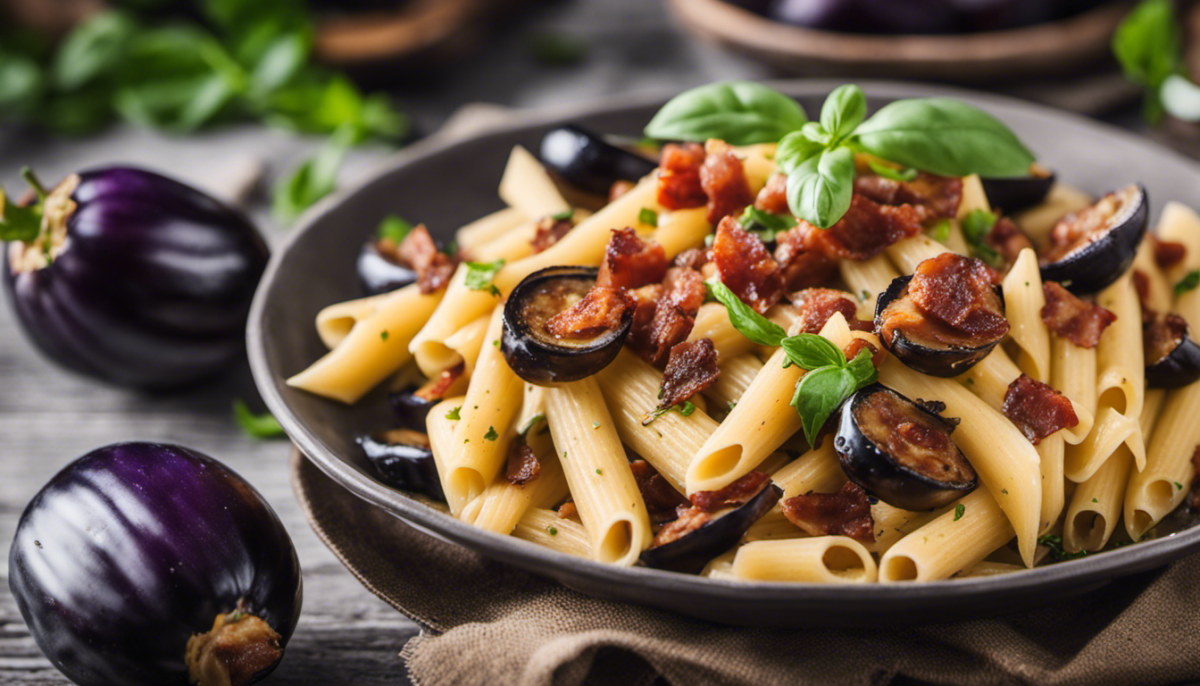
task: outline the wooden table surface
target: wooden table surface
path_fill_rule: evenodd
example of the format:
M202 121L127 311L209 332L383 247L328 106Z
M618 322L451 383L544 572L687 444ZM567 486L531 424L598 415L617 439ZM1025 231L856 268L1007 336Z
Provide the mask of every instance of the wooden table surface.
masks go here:
M145 395L109 386L59 369L42 358L21 335L7 305L0 308L0 685L37 686L68 683L40 653L19 615L7 584L7 550L23 507L51 476L73 459L94 448L117 441L146 440L180 443L219 458L254 484L276 509L294 540L304 570L305 602L300 622L282 664L266 683L277 685L407 684L398 653L417 628L360 586L309 530L293 497L285 468L289 447L285 441L258 441L244 436L231 419L230 403L236 396L258 401L245 364L220 381L184 395ZM575 1L550 8L506 30L485 53L467 62L442 81L398 90L398 101L424 131L433 131L464 102L481 101L524 107L555 104L617 92L667 86L678 88L727 78L763 78L771 75L764 67L698 43L680 33L658 3L648 0ZM15 189L20 165L32 164L48 181L89 165L127 161L155 168L229 198L239 180L261 165L271 180L319 143L247 124L180 139L121 127L98 137L73 141L54 140L31 132L0 129L0 183ZM571 69L540 67L529 60L529 36L547 30L582 38L589 50L586 62ZM386 157L388 150L372 148L355 152L344 169L343 183L351 184ZM287 234L267 218L261 193L248 206L275 245Z

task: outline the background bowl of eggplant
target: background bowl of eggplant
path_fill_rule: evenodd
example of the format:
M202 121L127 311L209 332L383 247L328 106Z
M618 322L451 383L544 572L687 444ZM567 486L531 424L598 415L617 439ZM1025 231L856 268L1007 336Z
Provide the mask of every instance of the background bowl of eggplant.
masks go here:
M429 494L389 486L379 463L419 484L423 473L412 469L405 455L388 455L383 440L361 446L357 439L397 427L387 388L379 388L350 407L288 387L284 381L325 352L312 322L325 305L357 297L363 293L356 264L364 243L388 215L398 214L413 222L424 222L437 240L449 241L457 227L503 206L494 191L511 148L518 144L537 152L546 134L570 124L635 140L650 117L674 92L613 99L555 115L533 116L452 144L434 139L415 144L362 186L338 193L309 214L284 247L273 256L253 303L247 334L251 367L265 402L303 453L339 485L364 500L423 530L497 560L549 577L586 594L646 605L727 624L766 626L884 626L955 620L1005 613L1047 604L1097 588L1114 579L1158 567L1200 548L1200 529L1179 517L1160 524L1161 538L1103 553L1006 575L915 584L867 585L826 585L728 581L638 566L627 568L581 560L518 539L481 531L432 506ZM893 99L936 96L958 98L991 111L1012 128L1060 178L1099 197L1119 183L1141 182L1147 190L1151 226L1167 200L1200 205L1200 166L1132 134L1048 108L947 88L861 81L872 110ZM809 112L818 112L823 98L841 82L810 80L770 84L799 100ZM592 150L604 165L615 166L604 149ZM570 135L559 141L569 149Z

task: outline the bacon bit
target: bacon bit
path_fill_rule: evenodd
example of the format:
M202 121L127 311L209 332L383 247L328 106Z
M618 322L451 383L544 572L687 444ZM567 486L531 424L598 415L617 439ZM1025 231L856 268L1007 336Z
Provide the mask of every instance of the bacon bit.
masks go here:
M432 238L424 224L418 224L404 239L396 249L396 253L402 261L417 271L419 291L423 294L430 294L446 286L452 277L457 266L456 261L438 250Z
M673 512L679 507L688 505L687 499L681 494L659 473L646 460L636 460L630 463L630 467L649 514L656 515Z
M710 224L717 224L725 217L739 211L753 202L754 198L746 179L741 160L736 157L728 144L720 140L712 139L706 143L706 158L699 172L701 185L707 197L707 218Z
M943 177L922 172L913 181L907 182L890 179L881 176L867 175L856 178L854 182L854 192L883 205L896 206L908 205L913 207L919 215L922 222L943 218L954 218L957 214L962 196L962 179L955 177Z
M676 518L660 528L649 548L655 548L675 541L700 528L712 520L712 514L693 508L681 507L676 510Z
M578 302L546 321L544 327L546 331L557 338L577 339L593 338L607 331L614 331L621 327L622 320L627 310L636 306L636 301L622 289L603 286L595 286Z
M779 173L770 177L764 187L758 194L754 202L755 208L774 214L790 214L790 208L788 204L786 192L786 184L787 178L785 174Z
M627 180L616 180L610 188L608 196L608 202L611 203L635 188L636 184Z
M838 264L823 252L817 243L817 235L820 230L806 223L800 225L776 236L776 248L773 257L781 267L785 290L791 291L798 289L820 287L833 281L838 274Z
M666 209L674 210L692 208L705 206L709 199L701 183L700 169L705 160L704 147L697 143L685 143L681 145L675 144L668 144L664 146L660 160L660 169L657 181L657 202Z
M912 302L924 313L968 335L995 338L1004 336L1009 331L1009 324L1004 316L1001 302L993 287L993 270L979 260L952 253L943 253L918 264L907 290Z
M712 248L712 254L721 282L748 305L760 313L764 312L777 302L783 293L783 282L778 265L757 236L744 230L734 217L726 217L719 224Z
M1145 364L1149 366L1155 364L1169 355L1186 339L1189 327L1185 319L1176 313L1169 313L1161 318L1151 314L1151 321L1143 327L1143 345L1145 352Z
M443 371L436 377L429 380L416 391L414 395L429 403L442 400L449 388L465 373L465 362L460 362L456 365Z
M911 205L881 205L861 195L855 194L847 213L831 227L823 231L810 226L815 232L815 242L828 257L836 259L866 260L880 253L889 246L904 238L919 234L922 230L921 214Z
M992 229L984 238L984 243L994 249L1009 266L1015 263L1021 251L1026 248L1033 248L1032 243L1012 220L1007 217L1002 217L997 220Z
M667 258L662 246L652 241L643 241L633 228L627 227L623 229L613 229L597 279L597 286L633 289L649 284L661 282L667 270Z
M870 502L865 491L854 482L846 482L837 493L816 493L812 491L781 501L781 507L786 518L798 527L813 536L832 535L843 535L865 543L874 542L874 522L870 508Z
M528 445L523 436L519 436L509 445L505 478L511 485L522 486L538 478L541 468L538 458L534 452Z
M770 481L768 476L759 472L751 472L718 491L703 491L692 494L690 498L691 507L680 507L676 510L678 515L675 520L663 526L655 537L650 547L654 548L674 541L699 528L713 519L713 513L720 509L744 505L765 487L770 487Z
M1104 235L1111 219L1121 212L1128 203L1138 201L1142 198L1134 185L1107 194L1094 204L1079 211L1068 214L1057 222L1051 231L1040 258L1042 264L1050 264L1058 261L1089 242L1097 239Z
M672 347L685 340L691 331L697 311L704 300L706 292L702 276L694 270L674 266L668 271L661 287L661 294L651 311L648 304L639 304L628 341L630 346L649 362L656 365L665 363Z
M665 409L684 402L711 386L717 379L720 373L717 363L717 353L710 338L702 338L695 341L680 343L671 348L663 377L661 399L657 409Z
M790 298L793 305L797 307L799 320L802 324L799 333L818 334L834 314L841 312L852 330L865 331L873 331L874 322L857 319L858 303L850 294L838 290L823 288L808 288L792 294Z
M1195 450L1192 457L1192 463L1195 475L1192 481L1189 506L1194 509L1200 509L1200 478L1196 478L1200 473L1200 445L1198 445Z
M869 350L872 358L873 365L878 368L883 362L887 354L878 348L867 339L855 337L843 349L843 353L848 361L855 359L862 350Z
M572 520L576 522L580 522L580 519L577 507L573 501L569 500L559 506L557 513L559 518Z
M1070 400L1050 386L1022 374L1009 385L1002 408L1003 412L1032 444L1037 445L1041 440L1062 429L1074 427L1079 423Z
M1105 329L1117 319L1116 315L1099 305L1079 299L1056 282L1048 281L1043 286L1046 303L1041 312L1041 316L1047 327L1058 335L1068 339L1078 346L1093 349L1098 343Z
M574 228L574 223L572 219L556 219L550 215L539 220L536 229L536 233L531 242L535 253L540 253L556 243Z
M693 269L699 271L709 262L709 257L706 251L699 248L692 248L682 252L673 260L672 265L676 267L683 267Z
M1140 269L1134 268L1132 271L1132 281L1139 299L1144 325L1151 323L1155 317L1155 311L1149 306L1149 302L1151 295L1151 283L1148 275Z
M1187 251L1186 247L1183 243L1168 241L1163 241L1153 234L1147 234L1153 245L1154 257L1156 263L1160 268L1165 269L1169 268L1178 264L1185 258Z

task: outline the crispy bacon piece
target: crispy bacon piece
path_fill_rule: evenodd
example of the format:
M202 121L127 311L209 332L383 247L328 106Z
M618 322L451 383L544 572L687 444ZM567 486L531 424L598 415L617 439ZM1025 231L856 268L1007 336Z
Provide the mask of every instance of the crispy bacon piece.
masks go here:
M792 294L789 299L798 310L799 319L802 323L799 333L818 334L834 314L841 312L852 330L871 331L874 327L873 322L857 319L858 303L850 294L838 290L823 288L808 288Z
M683 267L693 269L699 271L709 262L709 257L706 251L699 248L692 248L682 252L673 260L672 265L676 267Z
M710 338L702 338L695 341L680 343L671 348L662 381L659 409L668 408L688 400L696 394L710 387L716 380L720 373L717 363L717 353Z
M1143 343L1145 354L1145 364L1149 366L1160 361L1173 352L1186 338L1188 330L1188 325L1185 319L1176 313L1167 313L1163 318L1152 314L1150 322L1143 327Z
M541 218L537 225L535 235L531 241L535 253L540 253L556 243L574 228L574 222L570 219L556 219L551 216Z
M1012 220L1006 217L1001 217L995 223L992 229L983 239L985 244L993 248L1009 266L1015 263L1021 251L1026 248L1033 248L1032 243Z
M727 217L720 222L713 242L712 253L720 280L743 301L758 312L763 313L778 301L783 293L783 280L778 265L757 236L744 230L733 217Z
M969 335L990 338L1003 337L1010 328L993 287L993 270L979 260L951 253L943 253L919 263L908 286L908 293L914 304L925 314Z
M1192 509L1200 509L1200 478L1193 477L1193 480L1190 493L1190 500L1189 504ZM1200 477L1200 445L1198 445L1195 450L1192 457L1192 462L1195 474Z
M665 363L672 347L685 340L691 331L697 311L704 300L706 292L702 277L698 271L679 267L669 269L661 287L660 296L653 306L653 310L639 301L629 339L629 345L650 363L657 365Z
M660 168L657 184L657 202L665 208L673 210L700 207L707 205L708 197L701 183L700 169L705 160L705 148L697 143L685 143L681 145L669 144L664 146L660 160Z
M754 198L746 179L742 163L725 142L713 139L706 144L707 154L699 172L701 185L707 197L707 218L710 224L717 224L725 217L741 210L752 202Z
M855 337L843 349L843 353L848 361L855 359L862 350L868 350L871 355L873 365L878 368L883 362L887 354L878 348L868 340Z
M608 200L609 204L627 193L631 190L636 187L636 184L627 180L616 180L609 189Z
M913 181L905 182L874 175L866 175L857 177L854 182L854 192L881 204L893 206L910 205L917 211L922 222L943 218L951 218L957 215L962 196L962 180L956 177L943 177L921 172Z
M1046 303L1041 311L1041 317L1050 330L1081 347L1094 348L1098 343L1104 330L1116 320L1116 315L1101 306L1079 299L1056 282L1048 281L1042 284Z
M618 288L636 289L644 285L661 282L666 272L668 263L665 252L662 246L652 241L643 241L631 227L620 229L613 229L605 251L605 256L599 270L597 285Z
M680 507L677 511L678 517L673 521L663 526L655 537L650 547L657 547L678 539L711 521L715 512L721 509L743 505L756 495L769 483L769 477L759 472L751 472L718 491L703 491L692 494L690 498L691 507Z
M874 523L870 508L870 502L865 491L854 482L846 482L837 493L808 493L783 500L780 504L785 517L798 527L813 536L832 535L843 535L862 542L874 542Z
M833 281L838 274L838 264L822 251L816 241L815 233L821 231L805 222L796 227L776 236L775 261L781 266L784 288L789 291L799 289L820 287Z
M1185 245L1181 243L1170 241L1165 241L1158 238L1153 234L1146 234L1152 243L1154 252L1154 258L1157 265L1161 268L1166 269L1175 265L1182 261L1186 255L1187 249Z
M630 463L630 467L647 508L647 512L652 515L658 515L674 512L676 508L688 505L688 500L645 460L636 460Z
M779 173L770 177L764 187L755 198L754 205L757 209L774 214L791 214L787 199L786 190L786 175Z
M919 234L922 230L921 214L911 205L884 205L877 203L862 195L855 194L845 215L831 227L823 231L814 228L814 243L830 258L839 259L866 260L880 253L889 246L904 238Z
M1149 302L1151 294L1151 283L1148 275L1140 269L1134 268L1132 271L1132 281L1136 291L1142 311L1144 324L1148 323L1153 320L1155 313L1153 309L1149 307Z
M423 400L431 403L443 399L449 389L465 372L465 362L459 362L458 364L441 372L438 376L431 379L421 386L414 394Z
M510 443L508 452L505 478L511 485L522 486L539 477L541 469L540 463L535 453L528 445L523 436L519 436Z
M425 225L419 223L404 239L397 248L397 254L403 262L412 267L418 274L417 281L421 294L430 294L446 286L452 277L457 265L454 259L439 251Z
M1050 386L1022 374L1009 385L1002 408L1003 412L1031 443L1036 445L1044 438L1062 429L1074 427L1079 423L1070 400Z
M622 289L603 286L595 286L580 301L546 321L545 330L557 338L584 339L596 337L602 333L620 328L625 311L636 306L636 301Z
M568 500L559 506L557 513L560 519L569 519L578 522L580 521L577 507L572 500Z

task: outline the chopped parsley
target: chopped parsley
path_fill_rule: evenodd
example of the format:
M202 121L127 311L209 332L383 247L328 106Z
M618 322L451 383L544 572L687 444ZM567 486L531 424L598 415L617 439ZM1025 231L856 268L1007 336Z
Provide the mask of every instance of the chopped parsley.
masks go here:
M594 472L598 475L603 475L603 471L601 468L597 468Z
M387 330L383 330L380 335L382 341L386 341L388 340L388 336L389 334Z
M1182 490L1183 488L1183 484L1179 482L1175 481L1174 484L1176 486L1177 490Z
M1007 495L1010 493L1006 490L1008 489L1001 489L1001 493Z
M1051 535L1047 534L1038 538L1038 544L1045 546L1050 549L1050 556L1056 561L1060 561L1076 559L1084 557L1088 555L1088 551L1082 550L1073 553L1065 551L1063 547L1062 537L1058 535Z
M998 217L994 213L979 209L975 209L970 212L962 219L961 224L963 235L970 248L973 255L993 267L1003 266L1003 259L996 250L986 243L985 239L997 222Z
M255 414L241 398L234 400L232 405L234 417L244 433L253 438L262 439L276 438L285 436L285 432L277 420L269 413Z
M692 415L696 410L696 406L690 401L683 402L666 408L661 408L654 411L647 415L642 421L642 426L647 426L668 412L674 410L685 417Z
M574 209L569 208L549 216L556 221L566 221L572 219L574 213Z
M1097 498L1094 497L1092 500L1093 503L1097 503L1099 502Z
M644 207L639 211L638 218L638 222L647 226L656 227L658 226L658 214L653 210Z
M546 418L544 413L537 413L529 418L519 431L520 436L526 436L530 431L532 429Z
M951 229L951 225L949 219L942 219L935 223L928 231L928 235L935 240L942 243L947 242L949 238Z
M448 420L452 420L456 421L461 419L460 411L462 407L460 404L460 406L456 406L449 411L444 417Z
M380 239L387 239L398 245L404 240L414 227L411 223L396 215L388 215L380 224L377 230L377 234Z
M498 433L496 431L493 426L489 426L488 430L483 437L486 441L496 441L498 437Z
M1200 270L1194 270L1190 272L1174 286L1174 295L1178 297L1189 291L1196 289L1200 284Z
M465 286L471 290L490 292L494 296L500 297L500 290L492 283L496 275L505 264L505 260L502 258L490 263L466 262L467 270L465 278Z
M765 243L774 242L778 235L798 225L795 217L788 215L778 215L760 210L751 205L749 205L738 220L744 230L756 234Z
M595 429L599 429L601 425L600 424L598 421L593 421L593 428Z
M957 521L961 519L965 513L965 504L960 503L955 506L955 512L954 521Z

